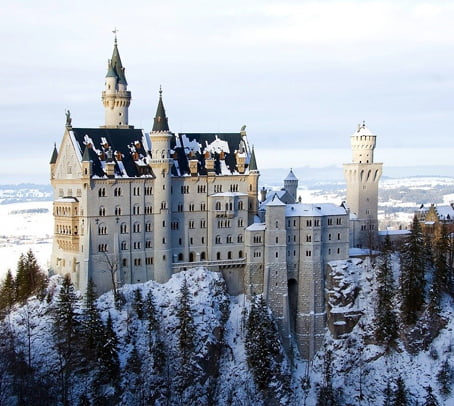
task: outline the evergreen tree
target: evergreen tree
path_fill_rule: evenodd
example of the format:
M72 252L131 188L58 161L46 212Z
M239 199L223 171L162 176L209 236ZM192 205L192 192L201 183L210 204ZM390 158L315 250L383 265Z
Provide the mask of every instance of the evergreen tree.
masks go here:
M64 406L69 404L69 397L70 376L75 367L75 361L77 358L77 354L75 350L77 327L79 322L77 313L78 299L68 273L64 278L61 286L57 302L57 306L54 315L54 334L56 346L59 356L59 369L61 396L61 400Z
M97 363L99 359L102 348L104 333L104 326L99 313L96 303L96 295L95 286L91 277L88 282L85 298L85 305L83 315L83 324L82 322L83 332L82 336L84 343L83 349L88 362L97 367Z
M9 312L16 301L16 286L15 288L16 283L14 278L12 275L11 270L8 270L5 279L0 286L0 312Z
M39 292L42 288L45 278L44 274L41 271L37 261L31 249L25 254L27 255L21 254L18 263L16 277L16 295L18 301L24 301L30 296Z
M388 380L385 388L383 391L384 398L382 406L392 406L393 391L391 385L390 381Z
M378 266L376 278L377 288L377 298L375 308L375 316L374 320L375 332L375 337L378 343L386 345L388 347L394 344L398 333L398 323L393 304L394 290L394 284L392 264L392 244L389 235L386 235L381 255L378 260Z
M401 264L400 287L402 300L401 303L401 316L403 321L408 324L412 324L416 322L417 318L417 313L421 310L424 303L425 271L425 266L424 241L420 224L416 216L413 220L411 232L403 246L401 258Z
M133 303L132 305L137 315L138 319L143 319L144 317L144 305L142 293L141 289L138 288L134 290L134 294Z
M195 330L193 318L190 301L190 295L186 277L180 290L180 302L177 311L177 317L179 321L179 348L183 358L183 362L187 361L195 346L194 342L195 334Z
M110 313L109 312L104 331L103 344L101 349L100 358L101 375L106 379L106 383L117 384L120 372L120 366L118 354L118 350L119 342L116 334L113 328L113 321Z
M432 386L428 386L426 389L427 393L424 401L423 406L438 406L439 404L435 396L431 387Z
M452 369L447 359L446 359L441 366L441 367L437 374L437 379L440 389L440 393L445 396L447 396L451 393L452 389L453 377Z
M394 391L392 405L395 406L405 406L409 405L408 395L407 394L407 390L405 386L405 383L401 376L399 376L396 381L396 387Z
M253 298L246 326L245 346L248 365L251 369L257 387L262 391L266 391L269 387L270 382L280 373L278 360L280 357L280 344L277 330L269 314L265 300L260 295L260 298Z

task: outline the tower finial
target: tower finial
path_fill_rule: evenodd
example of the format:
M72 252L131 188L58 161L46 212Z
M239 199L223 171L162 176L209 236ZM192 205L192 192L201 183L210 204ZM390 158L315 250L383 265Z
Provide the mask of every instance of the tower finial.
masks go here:
M117 45L117 33L119 30L115 27L113 31L111 32L114 33L114 44Z
M159 97L162 98L162 85L160 85L159 92Z
M366 127L365 122L365 120L363 120L363 122L362 127L365 128Z

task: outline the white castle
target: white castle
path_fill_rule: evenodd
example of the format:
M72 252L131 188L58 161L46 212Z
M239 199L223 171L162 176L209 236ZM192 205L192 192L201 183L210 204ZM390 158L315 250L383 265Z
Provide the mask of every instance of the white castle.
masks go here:
M223 273L230 294L264 295L278 323L284 343L296 342L302 356L310 360L320 345L326 328L325 275L329 261L348 259L350 245L367 247L367 240L377 228L377 195L381 164L373 164L375 137L363 124L352 137L353 163L344 165L348 187L347 205L321 204L303 204L297 201L298 180L291 170L284 182L284 189L276 192L258 191L259 172L254 151L243 128L239 133L171 133L163 102L161 89L152 130L148 133L129 125L128 112L131 98L115 38L113 54L109 62L102 99L105 110L105 124L99 128L73 128L68 112L65 130L59 151L55 146L50 163L51 180L55 198L53 211L55 223L51 270L59 274L69 274L78 289L84 292L91 278L100 294L117 286L153 280L166 283L173 273L199 266Z

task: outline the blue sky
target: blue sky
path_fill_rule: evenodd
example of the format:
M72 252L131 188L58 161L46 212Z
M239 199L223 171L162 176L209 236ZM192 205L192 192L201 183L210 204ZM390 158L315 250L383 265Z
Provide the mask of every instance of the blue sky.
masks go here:
M451 164L451 143L454 127L454 1L387 0L261 1L108 1L43 1L37 2L9 2L3 5L0 20L3 56L0 71L2 93L0 113L3 156L0 167L4 183L30 179L46 183L53 142L60 142L64 129L65 109L71 109L74 126L86 127L103 125L104 116L101 98L108 59L112 52L114 27L118 28L118 43L133 99L130 109L130 123L147 131L151 128L156 106L159 86L163 85L165 105L172 131L236 132L246 123L250 141L255 145L259 164L263 167L339 165L349 158L349 137L362 119L379 136L376 157L387 165L412 164Z

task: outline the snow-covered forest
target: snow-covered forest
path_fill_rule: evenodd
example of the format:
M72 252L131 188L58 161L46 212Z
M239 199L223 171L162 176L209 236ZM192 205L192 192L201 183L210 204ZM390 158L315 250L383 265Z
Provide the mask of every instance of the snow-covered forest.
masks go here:
M323 346L311 363L300 359L295 348L284 351L270 313L261 297L228 296L221 274L198 268L175 274L167 284L152 282L125 286L96 298L96 286L90 286L87 292L76 292L69 279L55 276L48 279L41 272L31 251L20 258L15 277L10 272L1 285L0 304L2 313L0 345L0 405L380 405L453 405L453 283L451 245L445 232L435 242L424 238L418 223L414 221L411 236L398 250L387 241L378 257L332 262L329 278L336 281L327 285L327 307L329 311L358 315L351 329L340 334L327 328Z

